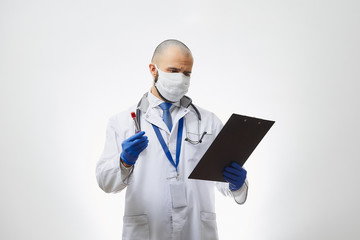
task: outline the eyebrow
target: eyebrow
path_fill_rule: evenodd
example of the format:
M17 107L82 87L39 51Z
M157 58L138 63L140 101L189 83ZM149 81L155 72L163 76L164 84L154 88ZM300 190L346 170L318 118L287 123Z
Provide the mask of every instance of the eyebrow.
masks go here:
M179 72L180 72L181 69L174 67L168 67L167 70L175 70ZM184 71L184 73L191 73L191 71Z

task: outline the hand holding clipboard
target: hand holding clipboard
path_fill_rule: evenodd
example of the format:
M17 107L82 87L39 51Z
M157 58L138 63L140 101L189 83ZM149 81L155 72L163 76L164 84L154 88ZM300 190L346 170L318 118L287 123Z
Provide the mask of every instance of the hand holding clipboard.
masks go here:
M234 161L242 166L275 122L276 121L272 121L235 114L232 115L222 129L209 148L190 175L189 178L194 179L217 181L225 182L222 173L225 167L230 165Z

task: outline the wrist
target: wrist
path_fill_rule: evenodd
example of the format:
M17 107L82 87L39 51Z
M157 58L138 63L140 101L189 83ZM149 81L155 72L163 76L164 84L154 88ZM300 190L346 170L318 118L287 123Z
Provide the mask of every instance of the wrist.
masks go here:
M123 164L126 168L130 168L132 165L133 164L129 164L126 162L120 157L121 164Z
M230 184L229 185L230 190L234 192L235 191L239 190L241 187L233 186Z

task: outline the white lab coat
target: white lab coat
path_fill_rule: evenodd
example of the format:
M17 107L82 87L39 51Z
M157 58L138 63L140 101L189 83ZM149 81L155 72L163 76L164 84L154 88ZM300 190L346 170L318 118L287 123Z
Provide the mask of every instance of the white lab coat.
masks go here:
M130 113L136 110L136 105L112 117L108 123L104 150L97 164L96 173L99 186L106 192L118 192L126 188L125 213L123 220L123 240L142 240L161 240L165 239L180 240L205 240L218 239L216 220L214 189L215 185L221 193L234 198L237 203L242 204L246 200L248 185L247 180L242 188L234 192L230 191L228 183L219 183L208 181L188 179L189 175L221 129L223 124L214 114L198 107L202 118L200 131L198 131L198 122L196 113L191 106L187 108L180 106L172 112L173 124L173 129L170 133L161 117L162 111L155 106L162 102L149 92L148 96L149 104L141 114L141 127L148 137L149 145L140 155L134 166L130 168L126 168L120 163L121 143L126 139L134 134L134 123ZM165 155L151 124L158 126L175 160L178 120L184 116L183 138L178 169L178 174ZM195 140L198 133L207 132L202 143L195 145L183 140L188 136Z

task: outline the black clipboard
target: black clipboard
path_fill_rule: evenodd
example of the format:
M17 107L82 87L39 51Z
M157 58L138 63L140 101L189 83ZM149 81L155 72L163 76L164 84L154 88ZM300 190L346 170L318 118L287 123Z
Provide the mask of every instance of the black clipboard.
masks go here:
M215 139L192 172L189 176L189 179L195 179L215 181L226 182L223 177L222 173L225 167L230 165L234 161L238 163L242 166L275 122L276 121L267 120L251 117L236 114L232 114L231 116Z

